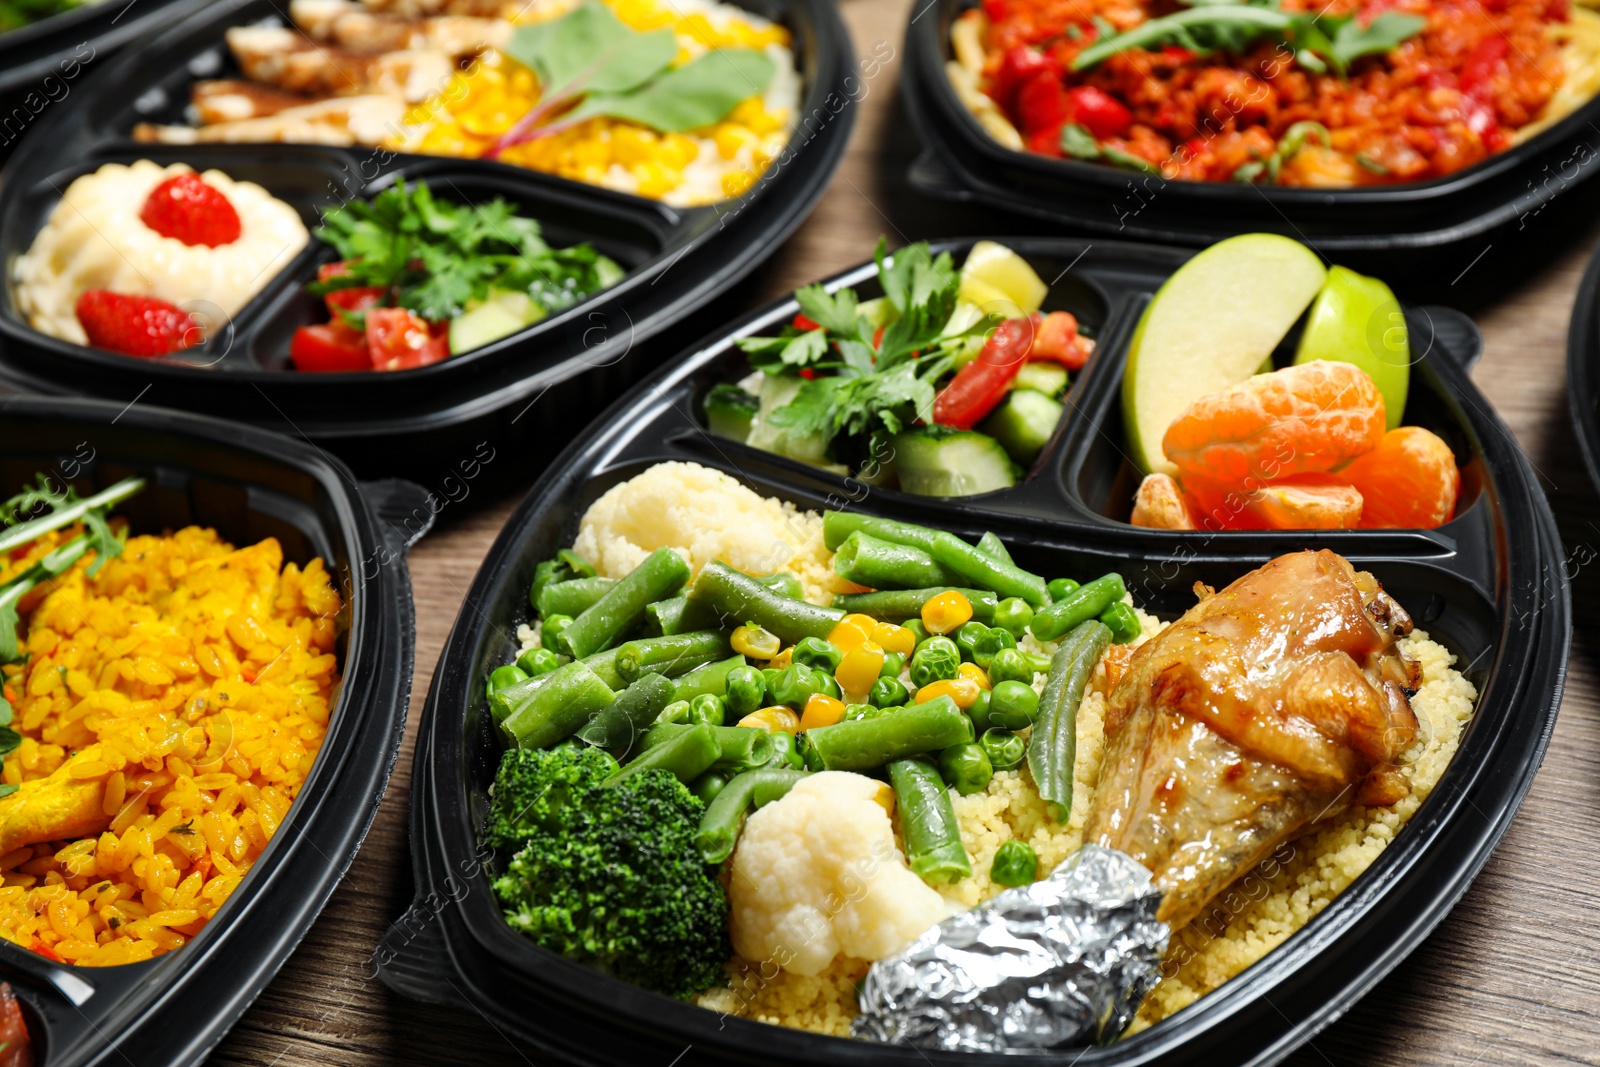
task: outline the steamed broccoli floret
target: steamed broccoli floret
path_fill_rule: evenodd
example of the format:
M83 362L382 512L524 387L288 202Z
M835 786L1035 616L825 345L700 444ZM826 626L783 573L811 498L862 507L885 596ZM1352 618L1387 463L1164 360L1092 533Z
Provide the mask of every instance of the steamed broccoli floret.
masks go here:
M565 748L548 751L508 750L497 775L485 837L495 848L516 853L493 886L510 925L543 947L572 959L592 963L624 980L676 997L693 996L717 981L731 952L727 931L728 903L714 868L702 862L695 840L703 805L669 771L647 770L611 786L601 784L618 765L599 751Z

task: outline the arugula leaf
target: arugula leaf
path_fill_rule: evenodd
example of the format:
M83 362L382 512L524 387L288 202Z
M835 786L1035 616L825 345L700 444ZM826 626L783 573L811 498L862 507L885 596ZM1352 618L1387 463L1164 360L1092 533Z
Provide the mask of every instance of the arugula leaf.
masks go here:
M690 62L626 91L610 92L590 91L583 101L561 118L563 126L599 116L633 121L663 132L684 132L719 123L744 100L763 92L776 72L775 62L763 52L746 48L718 48L705 53Z
M589 0L559 18L517 27L505 49L508 55L534 71L539 79L541 102L547 104L578 92L624 92L646 82L668 66L678 50L673 31L667 28L643 34L624 24L606 4Z
M1427 20L1424 16L1391 11L1380 14L1363 28L1356 19L1348 16L1332 33L1330 57L1341 69L1346 68L1356 59L1366 55L1387 53L1426 28Z

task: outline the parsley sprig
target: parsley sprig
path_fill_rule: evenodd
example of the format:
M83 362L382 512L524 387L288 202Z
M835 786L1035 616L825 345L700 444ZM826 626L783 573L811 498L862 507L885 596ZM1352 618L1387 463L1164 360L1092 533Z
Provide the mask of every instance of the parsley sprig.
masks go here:
M843 289L831 294L818 284L796 290L795 297L804 315L818 325L813 329L785 328L778 336L742 338L737 342L754 367L770 375L794 375L805 369L815 375L802 385L792 401L767 416L772 425L798 435L824 434L833 443L842 438L861 438L877 432L897 433L913 423L930 421L939 379L954 367L956 353L969 338L983 333L992 325L984 317L951 331L961 280L948 253L933 256L927 243L912 244L890 258L881 237L875 252L879 280L893 316L880 330L865 312L854 289Z
M344 288L377 287L393 290L393 302L432 322L448 321L461 313L471 301L484 299L491 288L528 292L546 311L558 311L612 284L623 275L620 267L587 243L555 249L544 240L539 221L521 215L502 197L471 205L458 205L435 199L426 183L407 184L403 179L369 201L356 200L327 212L316 234L348 262L348 272L307 286L317 297Z

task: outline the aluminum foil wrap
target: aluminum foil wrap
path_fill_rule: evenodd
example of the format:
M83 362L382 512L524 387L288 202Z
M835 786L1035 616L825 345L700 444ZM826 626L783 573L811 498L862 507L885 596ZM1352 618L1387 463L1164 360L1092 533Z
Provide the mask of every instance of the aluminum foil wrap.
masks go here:
M1000 1052L1050 1049L1113 1040L1130 1024L1143 998L1158 981L1170 930L1155 917L1162 893L1151 885L1151 872L1123 853L1097 845L1086 845L1060 864L1047 879L1004 892L980 907L949 918L922 935L900 954L874 963L859 988L860 1015L852 1025L855 1037L893 1044L945 1050Z

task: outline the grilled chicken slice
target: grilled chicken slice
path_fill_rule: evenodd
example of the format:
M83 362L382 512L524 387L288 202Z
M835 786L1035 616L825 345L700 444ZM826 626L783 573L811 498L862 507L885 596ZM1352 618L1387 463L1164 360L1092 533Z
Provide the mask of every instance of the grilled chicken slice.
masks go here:
M454 58L443 52L421 49L411 49L375 55L360 55L332 45L322 46L300 32L282 27L245 26L229 28L226 33L227 45L247 78L284 91L312 97L378 94L396 96L414 104L443 89L455 71Z
M548 0L362 0L364 6L375 12L385 13L405 18L417 18L433 16L458 16L478 18L511 20L535 7L547 5Z
M447 16L412 18L376 13L354 0L290 0L289 17L302 32L315 41L336 46L353 54L374 55L395 51L420 50L439 52L458 59L475 55L490 47L503 47L508 41L513 29L511 22L502 19Z
M1110 694L1106 721L1107 748L1084 839L1121 850L1151 869L1165 895L1158 915L1176 930L1204 912L1217 895L1282 843L1356 803L1389 805L1405 795L1406 784L1395 763L1417 734L1408 694L1420 683L1417 666L1402 656L1395 643L1413 628L1409 617L1372 576L1324 549L1283 555L1215 594L1201 586L1202 602L1137 650Z
M316 102L306 97L239 79L214 79L195 82L191 92L191 103L199 123L204 126L269 116Z
M133 131L134 140L144 142L179 144L204 143L294 143L377 146L402 132L407 103L395 96L368 95L339 97L278 111L269 115L222 122L197 128L192 126L140 124Z

